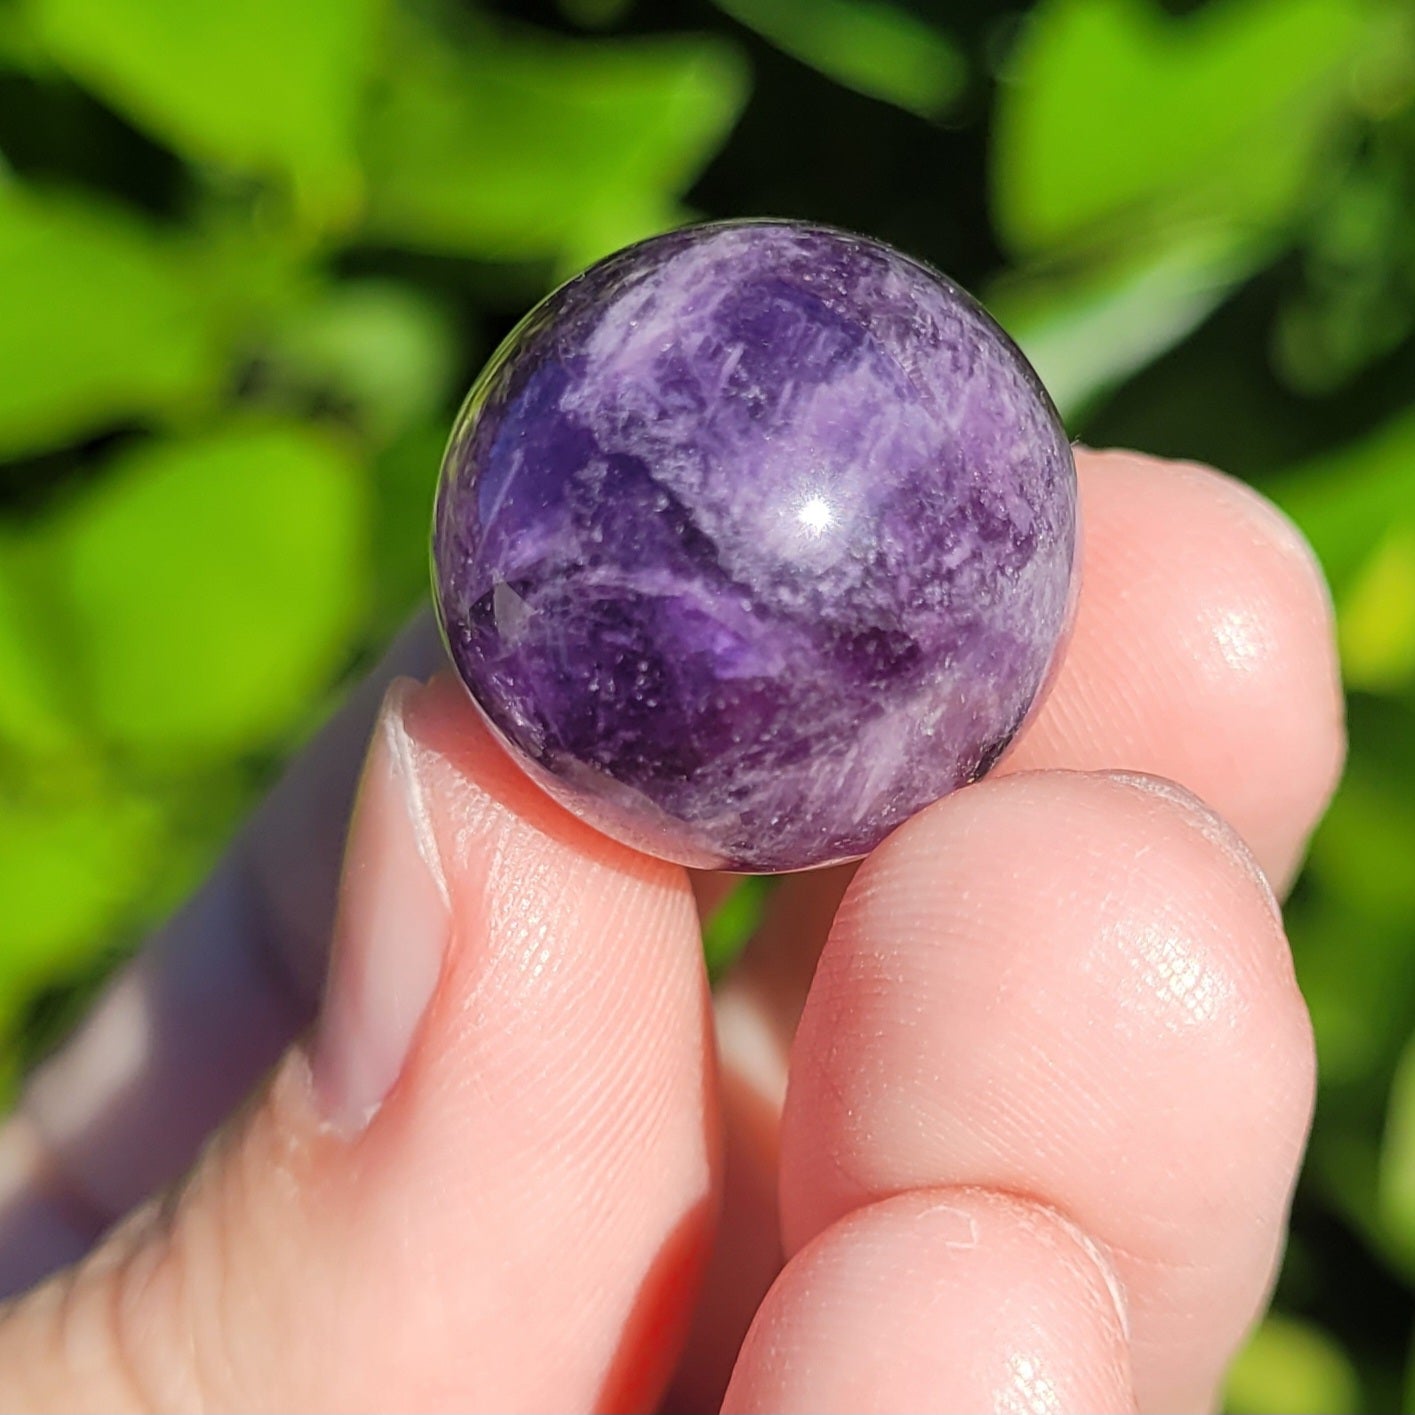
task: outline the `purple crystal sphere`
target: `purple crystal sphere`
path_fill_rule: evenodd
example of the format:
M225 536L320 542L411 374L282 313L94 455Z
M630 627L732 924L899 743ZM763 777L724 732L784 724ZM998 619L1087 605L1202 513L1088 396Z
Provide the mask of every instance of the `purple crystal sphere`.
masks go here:
M542 301L495 354L461 410L443 465L433 528L435 598L449 653L475 701L515 758L565 806L614 837L679 863L754 872L797 870L861 856L918 809L984 773L1011 741L1041 693L1068 622L1076 549L1076 481L1069 443L1051 401L1024 357L975 301L937 272L874 240L814 225L759 220L698 226L649 240L610 256Z

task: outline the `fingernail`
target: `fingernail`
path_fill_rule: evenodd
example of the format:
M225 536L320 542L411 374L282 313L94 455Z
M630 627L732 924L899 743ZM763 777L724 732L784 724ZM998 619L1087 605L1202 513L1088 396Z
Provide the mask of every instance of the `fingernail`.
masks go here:
M400 1078L439 976L450 931L450 897L428 812L417 752L406 727L406 705L418 684L402 677L390 685L379 714L359 788L344 858L329 977L311 1048L312 1079L317 1099L331 1128L352 1137L368 1125Z
M312 1009L326 979L335 900L349 821L360 769L390 683L404 675L427 678L445 657L432 611L424 608L400 633L368 678L359 683L306 749L301 752L255 814L244 841L264 909L287 946L283 955Z

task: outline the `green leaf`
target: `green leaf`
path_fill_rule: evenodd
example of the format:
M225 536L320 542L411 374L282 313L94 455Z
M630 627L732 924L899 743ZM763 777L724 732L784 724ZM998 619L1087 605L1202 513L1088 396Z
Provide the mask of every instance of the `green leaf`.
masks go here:
M1337 897L1325 898L1319 906L1289 906L1288 926L1296 959L1297 974L1310 1009L1323 1083L1331 1088L1372 1086L1388 1069L1410 1023L1404 917L1394 919L1359 900L1351 902L1352 886L1375 870L1372 865L1349 877ZM1388 845L1376 854L1388 862L1395 849ZM1337 853L1327 850L1327 868L1335 861Z
M149 445L120 460L89 496L69 509L59 533L62 544L61 590L73 622L75 665L99 728L118 747L161 761L263 748L288 731L349 655L365 592L367 512L362 473L341 445L310 427L266 425L229 428L206 437Z
M1352 752L1342 784L1313 840L1309 865L1312 874L1343 908L1395 925L1405 925L1415 914L1415 873L1405 863L1415 856L1415 796L1406 785L1415 775L1415 711L1404 701L1357 695L1347 703ZM1359 955L1369 948L1385 948L1387 941L1342 937L1334 942L1339 954Z
M566 19L585 28L608 28L626 19L633 6L634 0L560 0L559 9Z
M1404 688L1415 674L1415 414L1406 414L1377 429L1365 439L1307 464L1264 488L1284 507L1309 537L1330 579L1336 605L1344 671L1353 687L1389 693Z
M394 28L382 85L371 109L364 152L370 179L368 233L372 239L410 248L503 260L559 259L567 252L601 254L586 231L619 243L657 230L672 198L686 189L729 131L745 98L745 74L735 51L714 40L559 41L528 31L480 30L475 43L455 46L407 22Z
M1316 1325L1286 1316L1271 1315L1258 1327L1234 1362L1228 1377L1225 1406L1232 1415L1341 1415L1361 1408L1361 1386L1355 1367L1337 1342Z
M1397 346L1415 327L1415 249L1408 236L1415 217L1415 132L1403 134L1398 123L1376 125L1363 147L1342 171L1330 174L1324 199L1313 212L1302 240L1301 282L1286 294L1274 331L1274 364L1289 386L1308 396L1329 396ZM1411 34L1402 46L1415 70L1415 12L1411 10Z
M1387 1074L1408 1033L1412 1006L1409 955L1410 920L1415 917L1415 874L1408 865L1415 852L1415 799L1408 786L1415 774L1415 712L1403 700L1354 695L1347 706L1352 749L1344 780L1313 840L1304 884L1287 908L1287 920L1299 980L1311 1006L1323 1081L1329 1085L1367 1084Z
M1064 417L1076 419L1107 392L1185 338L1261 263L1266 250L1258 243L1212 228L1166 241L1161 247L1078 270L1028 273L1010 278L990 292L988 306L1033 363Z
M403 624L416 603L427 596L429 586L429 538L437 476L447 442L450 419L443 418L412 429L389 446L375 460L376 535L373 548L374 632L390 638Z
M946 35L897 5L880 0L714 0L720 9L785 52L844 86L931 120L943 116L958 98L967 80L966 60L954 42Z
M1335 587L1342 587L1351 580L1392 524L1415 514L1415 413L1406 413L1381 426L1365 438L1316 459L1264 487L1305 531Z
M39 759L60 755L72 747L79 732L68 707L55 654L63 640L49 600L51 588L44 573L43 546L8 535L0 540L0 745L22 758Z
M649 235L673 229L694 218L667 193L642 192L626 196L620 201L587 208L567 234L554 264L554 280L568 280L602 257Z
M87 199L34 192L0 182L0 413L0 457L35 450L94 432L117 420L161 416L211 393L222 371L219 351L180 251L126 211Z
M990 175L998 229L1017 252L1029 252L1163 232L1171 223L1213 217L1261 230L1285 218L1304 192L1343 101L1352 58L1363 36L1361 0L1216 0L1184 18L1167 17L1154 0L1042 0L1025 29L1001 92Z
M378 27L382 0L29 0L38 32L55 61L140 126L187 157L244 172L291 178L306 206L323 218L339 219L357 198L358 178L353 152L354 123Z
M1348 686L1374 692L1401 690L1415 678L1415 507L1409 520L1395 526L1382 537L1343 596L1339 611L1339 638L1344 674Z
M42 72L47 66L41 45L35 35L29 14L17 3L0 3L0 69L11 69L23 72Z
M776 882L772 876L749 876L738 880L705 924L703 930L703 946L706 964L710 977L715 980L721 977L738 957L760 925L768 900Z
M1415 1271L1415 1042L1409 1042L1403 1052L1392 1079L1378 1172L1377 1199L1380 1221L1389 1243L1400 1256L1407 1271Z
M455 329L442 308L410 286L370 279L345 281L325 289L317 297L290 310L265 355L284 378L352 408L362 426L382 443L427 416L444 411L459 356Z
M112 939L113 923L140 890L154 865L162 835L162 814L149 800L113 787L72 799L17 798L14 792L0 798L0 895L6 902L0 914L0 1017L35 990L91 958Z

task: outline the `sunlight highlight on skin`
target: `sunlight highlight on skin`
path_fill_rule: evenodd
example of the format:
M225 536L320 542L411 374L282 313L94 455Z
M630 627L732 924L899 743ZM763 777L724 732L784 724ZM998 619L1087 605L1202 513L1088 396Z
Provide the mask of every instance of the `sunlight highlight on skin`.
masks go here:
M1272 635L1260 617L1248 606L1230 605L1224 614L1215 618L1211 626L1212 637L1224 664L1231 670L1241 673L1249 672L1265 663L1273 651Z
M1131 959L1142 984L1138 995L1146 1000L1147 1020L1157 1020L1173 1031L1206 1025L1221 1015L1235 997L1231 979L1198 948L1189 933L1159 919L1139 932ZM1161 1004L1158 1008L1150 1004L1150 998Z
M1007 1361L1011 1385L1000 1392L997 1409L1007 1415L1060 1415L1064 1407L1056 1383L1048 1373L1046 1365L1029 1352L1019 1351L1011 1354Z

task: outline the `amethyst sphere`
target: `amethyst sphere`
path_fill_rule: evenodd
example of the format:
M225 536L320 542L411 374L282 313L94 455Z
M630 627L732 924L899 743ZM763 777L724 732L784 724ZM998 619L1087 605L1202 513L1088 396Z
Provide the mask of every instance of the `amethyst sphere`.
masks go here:
M443 465L433 532L435 598L448 649L473 698L518 762L569 809L621 841L684 864L755 872L796 870L861 856L916 810L984 773L1011 741L1043 688L1067 623L1076 553L1075 475L1068 439L1036 373L979 304L935 271L874 240L812 225L759 220L698 226L649 240L609 257L543 300L498 350L462 408Z

